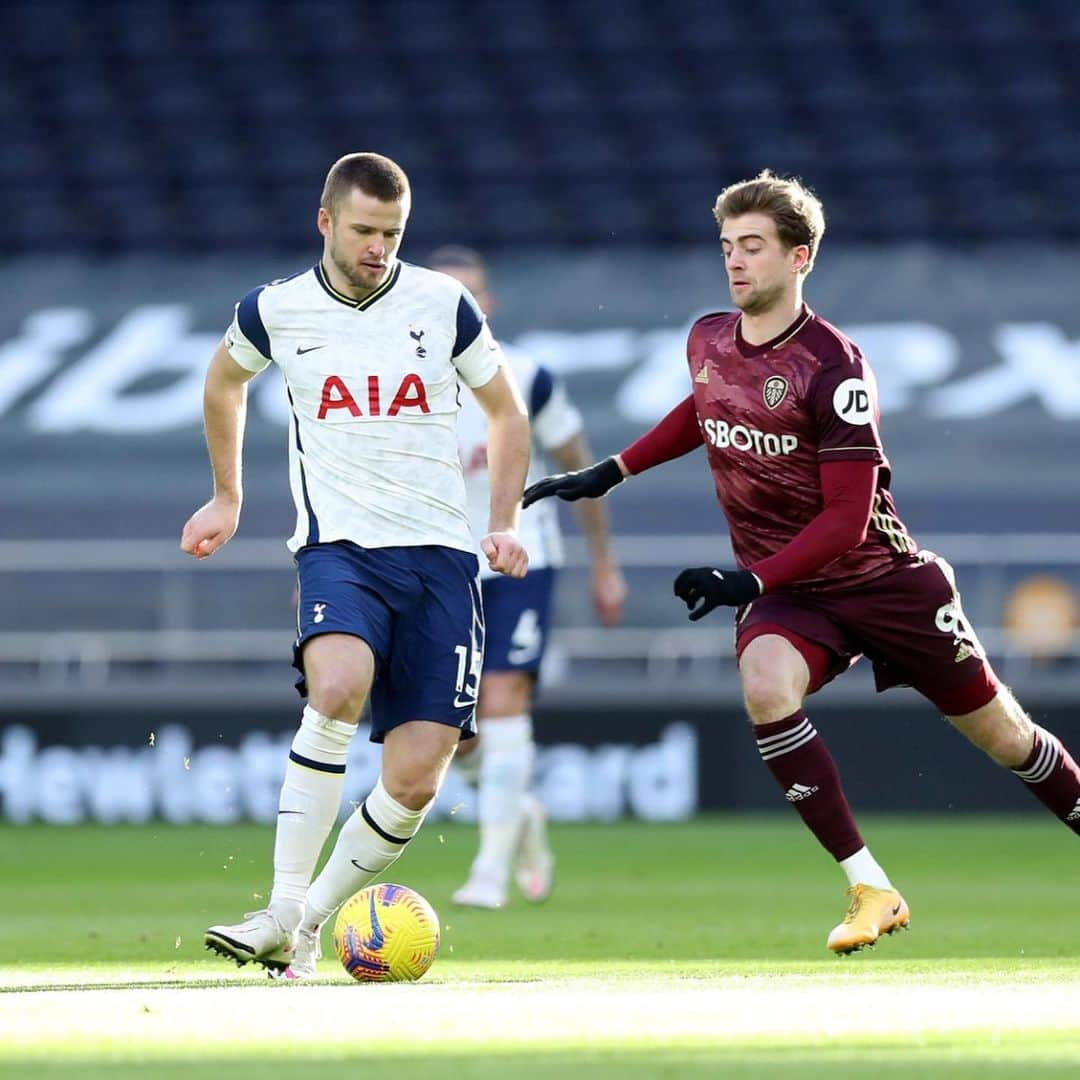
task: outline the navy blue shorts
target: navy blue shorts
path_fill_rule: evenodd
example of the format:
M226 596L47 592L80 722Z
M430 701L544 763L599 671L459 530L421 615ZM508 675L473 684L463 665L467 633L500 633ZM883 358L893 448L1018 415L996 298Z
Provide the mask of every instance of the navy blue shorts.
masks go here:
M478 580L478 561L476 555L443 546L364 548L345 541L303 547L294 557L298 568L298 635L294 650L294 666L302 673L296 684L302 696L307 693L302 664L302 647L307 640L325 633L344 633L362 638L372 648L376 661L376 674L371 696L371 740L382 743L387 731L407 721L428 720L459 728L466 739L476 734L475 710L484 649L484 618Z
M526 671L534 674L538 672L547 642L555 574L554 569L546 567L529 571L525 578L515 579L504 576L483 579L481 585L487 633L486 637L484 671Z

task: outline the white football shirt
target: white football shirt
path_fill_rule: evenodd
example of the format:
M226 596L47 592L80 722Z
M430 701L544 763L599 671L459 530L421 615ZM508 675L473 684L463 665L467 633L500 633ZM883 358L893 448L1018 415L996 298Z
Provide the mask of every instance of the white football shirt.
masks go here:
M474 388L494 378L503 356L472 296L455 278L397 260L384 284L362 302L335 291L319 264L306 272L253 289L239 303L225 342L232 358L243 368L257 373L273 361L282 369L292 415L289 430L290 483L297 514L296 530L287 544L293 552L308 544L346 540L363 547L438 545L473 552L476 544L470 532L463 475L457 444L459 380Z
M522 350L503 344L502 351L507 366L515 377L528 408L533 445L527 485L548 474L543 452L562 445L583 430L582 417L569 398L561 381ZM489 477L487 459L487 417L471 394L463 393L461 411L458 418L458 438L467 491L469 515L474 535L481 537L487 533L489 517ZM555 499L540 501L522 512L518 537L528 551L530 569L562 565L563 549ZM481 577L496 577L481 558Z

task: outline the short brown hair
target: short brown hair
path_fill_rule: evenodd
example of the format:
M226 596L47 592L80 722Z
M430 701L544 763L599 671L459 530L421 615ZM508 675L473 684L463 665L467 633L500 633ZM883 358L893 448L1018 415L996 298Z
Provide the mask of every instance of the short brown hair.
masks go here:
M781 243L788 249L798 245L806 245L809 249L809 258L801 273L809 273L813 266L817 251L825 230L825 219L822 204L815 194L797 178L780 178L766 168L753 179L738 182L723 189L718 196L713 211L718 226L722 227L725 219L749 213L762 213L771 217L775 224Z
M404 170L395 162L389 158L373 152L359 152L346 155L338 159L329 170L321 196L320 205L332 214L341 199L354 188L358 188L366 194L385 202L393 202L410 198L410 185Z

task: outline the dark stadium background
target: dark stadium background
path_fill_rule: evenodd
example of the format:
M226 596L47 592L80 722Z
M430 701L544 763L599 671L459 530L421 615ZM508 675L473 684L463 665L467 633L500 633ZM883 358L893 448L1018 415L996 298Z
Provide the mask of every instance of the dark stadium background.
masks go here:
M766 167L803 177L825 200L828 228L808 302L861 341L878 371L898 505L915 537L955 562L971 619L1025 705L1074 746L1080 739L1076 596L1080 586L1080 263L1079 6L1072 2L765 0L752 4L666 0L307 2L39 2L0 5L0 586L0 815L16 820L269 817L282 742L298 715L288 667L292 581L283 539L291 530L279 388L268 375L254 391L247 445L247 504L239 538L208 565L186 564L176 547L182 521L208 495L209 475L199 424L200 373L239 296L255 284L306 267L319 253L314 214L327 165L348 150L373 149L398 159L413 180L414 208L402 255L413 262L444 242L473 244L491 257L498 334L529 348L567 378L598 455L618 450L686 391L680 340L694 315L728 304L710 205L719 187ZM729 629L719 614L691 629L669 591L675 570L726 557L725 531L698 454L620 488L609 502L632 591L623 628L601 632L592 618L580 543L572 540L538 718L541 787L557 818L682 817L699 808L774 807L775 795L741 727ZM811 702L815 723L830 735L856 806L889 809L1028 809L1028 800L905 691L878 698L860 669ZM357 745L357 784L375 767L370 749Z

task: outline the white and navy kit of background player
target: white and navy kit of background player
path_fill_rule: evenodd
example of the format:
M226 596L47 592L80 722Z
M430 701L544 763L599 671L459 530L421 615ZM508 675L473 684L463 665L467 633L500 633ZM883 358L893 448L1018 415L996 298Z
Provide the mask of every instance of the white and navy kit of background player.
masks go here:
M548 634L555 568L563 563L563 551L555 500L544 500L523 511L518 535L529 553L529 573L521 580L494 574L481 560L481 579L486 626L485 671L523 670L535 673L539 668ZM543 453L560 446L582 431L582 418L569 399L561 382L523 351L504 344L503 354L528 406L533 443L533 451L527 484L547 474ZM464 395L457 429L465 477L470 520L476 536L487 533L489 486L486 445L487 435L486 416L470 395Z
M295 554L299 581L298 632L294 660L302 674L300 650L309 637L339 631L365 639L376 655L377 673L372 695L372 740L381 741L388 729L418 718L459 726L467 736L475 732L475 705L483 652L484 622L477 577L476 543L470 531L457 438L459 379L470 387L482 386L495 376L503 356L472 296L452 277L398 261L381 287L361 302L335 291L320 266L253 290L240 300L225 343L239 366L256 373L273 361L282 369L290 405L289 454L291 487L297 514L296 530L287 545Z

